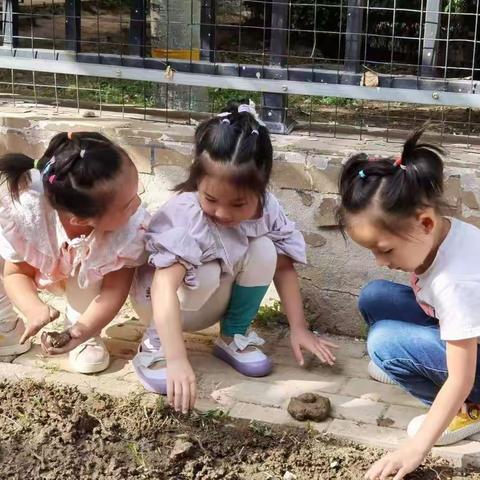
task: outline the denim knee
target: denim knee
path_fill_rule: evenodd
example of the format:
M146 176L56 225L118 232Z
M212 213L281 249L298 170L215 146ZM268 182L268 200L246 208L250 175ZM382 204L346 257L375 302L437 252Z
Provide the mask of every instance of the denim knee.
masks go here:
M361 312L364 316L373 310L373 309L378 308L379 302L383 302L384 300L388 300L388 294L386 294L387 286L391 286L391 282L384 280L373 280L363 287L360 293L358 301L358 307Z
M393 320L384 320L376 322L370 329L367 340L367 350L370 358L375 361L386 362L399 358L403 358L407 356L409 342L411 341L408 334L404 336L405 323Z

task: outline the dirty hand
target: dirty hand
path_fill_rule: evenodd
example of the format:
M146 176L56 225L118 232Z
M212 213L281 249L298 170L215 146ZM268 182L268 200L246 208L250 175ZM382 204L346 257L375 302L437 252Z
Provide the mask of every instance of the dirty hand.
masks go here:
M291 329L290 340L294 355L298 363L302 366L304 365L304 360L302 352L302 348L306 349L317 356L322 363L326 363L330 365L333 365L335 361L335 357L331 349L335 349L339 347L332 342L312 332L306 328Z
M20 340L20 344L22 344L29 338L33 336L40 331L40 330L51 322L58 318L60 314L58 310L48 305L42 303L41 305L30 312L25 312L26 320L26 327L25 331Z
M175 408L176 411L182 411L182 413L186 413L193 408L196 398L196 378L190 363L187 358L167 361L167 395L168 403Z
M409 473L413 471L424 461L426 454L410 443L397 450L385 456L376 462L368 471L365 476L365 479L370 480L383 480L393 476L393 480L401 480Z
M56 348L49 345L46 341L47 337L42 335L41 342L42 349L45 354L52 355L56 355L66 353L74 349L79 345L83 343L91 337L90 333L87 331L86 327L79 323L78 323L67 329L70 336L69 342L61 347Z

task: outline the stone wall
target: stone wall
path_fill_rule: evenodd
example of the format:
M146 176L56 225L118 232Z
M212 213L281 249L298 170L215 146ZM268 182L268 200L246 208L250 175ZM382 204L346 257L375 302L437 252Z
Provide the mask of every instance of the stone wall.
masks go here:
M299 268L308 318L322 330L356 336L364 331L356 306L359 290L369 280L379 277L407 281L402 274L382 270L376 267L371 255L350 242L346 242L335 227L334 212L338 201L336 184L342 161L353 151L367 151L372 154L394 154L399 152L401 145L397 143L388 144L376 139L361 141L354 139L337 140L297 135L274 137L275 161L272 179L272 190L278 196L287 212L304 234L308 247L308 266ZM144 200L152 211L171 195L171 188L182 179L191 160L193 127L178 125L170 125L138 120L124 120L114 117L97 119L77 117L77 111L63 110L54 117L48 109L43 117L17 109L10 111L0 109L0 154L9 151L18 151L38 158L50 138L55 132L71 130L99 130L124 147L133 158L141 174L146 191ZM450 153L446 171L446 195L454 215L480 226L479 194L480 188L477 152L453 145L449 147Z

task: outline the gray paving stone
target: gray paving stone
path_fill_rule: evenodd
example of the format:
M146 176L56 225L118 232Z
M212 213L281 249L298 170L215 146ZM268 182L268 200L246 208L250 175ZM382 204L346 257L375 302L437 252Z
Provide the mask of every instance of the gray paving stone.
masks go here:
M406 393L397 386L384 384L372 380L359 378L352 378L344 385L340 392L342 394L348 395L353 397L368 398L372 400L399 405L417 407L417 408L422 406L421 402Z
M415 417L427 413L428 409L425 407L414 407L399 405L389 405L384 415L384 420L389 423L390 419L393 423L389 426L396 428L406 430L409 422Z
M334 419L326 432L340 438L371 446L379 447L389 450L398 448L402 442L406 440L407 437L405 432L401 430L393 428L383 427L359 423L353 421L347 420Z

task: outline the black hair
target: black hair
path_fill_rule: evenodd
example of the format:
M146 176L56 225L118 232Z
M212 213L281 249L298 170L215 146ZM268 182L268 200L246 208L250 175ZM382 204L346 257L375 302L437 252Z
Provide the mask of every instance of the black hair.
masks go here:
M398 222L414 216L417 211L423 208L431 207L440 212L445 205L443 198L443 158L445 151L438 145L420 142L425 126L410 135L404 144L401 156L380 158L370 157L364 153L358 153L349 158L342 170L339 183L339 191L341 198L341 203L337 213L338 223L343 232L346 226L348 214L360 213L375 203L379 207L380 217L373 220L380 222L383 227L395 233Z
M266 191L271 175L273 156L273 149L268 130L264 125L260 124L252 113L247 111L239 112L239 105L249 105L249 100L242 100L238 102L233 101L229 102L220 115L203 122L198 126L195 132L195 156L186 181L179 184L173 189L179 192L196 191L199 183L204 176L208 174L208 162L214 162L222 165L235 167L229 173L229 179L236 187L252 190L263 197Z
M113 194L110 188L97 188L104 186L120 172L124 165L125 161L131 161L125 151L101 134L93 132L79 132L67 133L57 133L51 140L43 156L37 161L23 154L10 153L0 157L0 180L7 184L12 200L18 200L21 193L30 183L31 177L29 170L36 168L41 172L45 194L53 208L69 212L80 218L93 218L103 214Z

